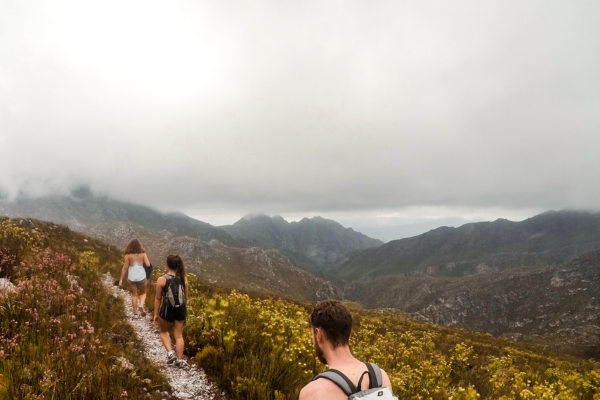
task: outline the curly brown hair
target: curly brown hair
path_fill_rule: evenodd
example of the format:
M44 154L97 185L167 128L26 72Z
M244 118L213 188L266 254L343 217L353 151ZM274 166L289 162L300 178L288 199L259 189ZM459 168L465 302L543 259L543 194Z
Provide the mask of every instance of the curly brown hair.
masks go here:
M138 239L134 238L134 239L130 240L123 251L124 255L131 254L139 254L147 252L145 250Z
M309 321L311 328L318 328L322 329L330 343L335 348L349 344L349 340L353 324L353 320L349 311L345 305L339 301L335 300L325 300L317 303L310 314Z

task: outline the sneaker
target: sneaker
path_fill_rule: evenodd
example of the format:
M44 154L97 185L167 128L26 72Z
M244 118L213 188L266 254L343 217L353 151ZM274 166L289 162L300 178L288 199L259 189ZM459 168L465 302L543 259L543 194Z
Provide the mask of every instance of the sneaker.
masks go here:
M178 360L174 361L173 366L178 368L182 368L188 365L187 364L184 360L180 359L176 359Z
M175 352L176 351L171 351L167 353L167 364L170 364L176 361L177 359Z

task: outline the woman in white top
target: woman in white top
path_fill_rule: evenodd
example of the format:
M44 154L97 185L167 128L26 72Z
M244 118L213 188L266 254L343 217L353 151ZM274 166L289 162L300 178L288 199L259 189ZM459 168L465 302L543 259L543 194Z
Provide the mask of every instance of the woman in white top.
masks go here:
M132 239L127 245L124 250L124 262L119 284L120 287L127 272L129 282L132 292L132 305L134 314L133 317L138 319L138 294L140 299L139 312L144 313L144 309L146 297L146 272L143 265L151 266L145 250L138 239Z

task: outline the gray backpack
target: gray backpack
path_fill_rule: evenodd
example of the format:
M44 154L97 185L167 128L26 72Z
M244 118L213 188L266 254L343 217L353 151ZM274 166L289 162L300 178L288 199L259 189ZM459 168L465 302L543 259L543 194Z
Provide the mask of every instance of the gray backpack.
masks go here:
M163 288L163 302L167 302L172 308L176 308L181 307L186 305L185 287L182 279L178 276L172 276L168 274L164 276L166 280L166 284Z
M364 363L367 367L368 371L364 372L359 381L357 386L341 372L334 369L330 369L314 377L313 381L321 378L330 380L334 383L347 395L349 399L372 400L397 400L389 388L383 386L381 369L376 365L371 363ZM362 380L365 374L368 374L370 382L368 390L360 391Z

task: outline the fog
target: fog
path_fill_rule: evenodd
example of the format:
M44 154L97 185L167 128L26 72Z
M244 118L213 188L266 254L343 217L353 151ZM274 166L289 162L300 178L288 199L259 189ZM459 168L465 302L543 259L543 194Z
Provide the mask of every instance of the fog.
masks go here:
M213 224L230 223L247 212L261 211L293 218L320 214L358 226L400 225L455 218L466 221L502 217L522 218L544 209L597 208L600 201L600 40L600 2L518 1L323 2L233 1L110 1L96 2L56 1L3 1L0 5L0 191L9 198L67 192L76 185L88 184L94 192L167 210L181 210Z

